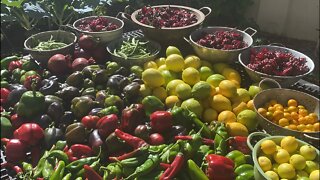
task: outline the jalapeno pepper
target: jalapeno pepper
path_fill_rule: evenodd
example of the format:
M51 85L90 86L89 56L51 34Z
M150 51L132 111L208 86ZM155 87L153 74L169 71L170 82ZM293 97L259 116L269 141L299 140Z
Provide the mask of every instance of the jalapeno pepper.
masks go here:
M159 165L160 161L159 155L149 155L148 158L143 164L136 168L135 172L126 178L124 179L134 179L134 178L142 176L147 174L152 171L155 167Z
M205 174L197 165L193 160L189 159L187 162L187 168L189 176L191 179L192 180L209 180L207 176Z

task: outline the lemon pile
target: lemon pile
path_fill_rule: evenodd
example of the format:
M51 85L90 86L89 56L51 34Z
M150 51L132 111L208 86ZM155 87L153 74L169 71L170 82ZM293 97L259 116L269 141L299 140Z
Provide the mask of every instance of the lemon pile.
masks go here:
M175 105L183 107L192 111L201 119L205 122L219 121L227 124L228 134L235 135L247 136L249 132L254 130L257 125L256 113L254 111L252 100L251 100L254 95L244 88L240 88L241 80L240 74L234 69L227 64L223 63L218 63L213 65L206 61L200 59L198 56L190 55L183 57L179 49L173 46L169 46L166 50L166 57L162 57L154 61L149 61L144 64L144 70L142 73L142 79L145 83L141 87L140 91L143 96L154 95L164 102L168 109Z
M261 168L265 173L271 180L286 179L300 179L319 180L319 163L318 165L319 158L317 154L316 149L312 146L308 145L304 145L299 147L299 144L295 138L291 136L287 136L282 138L279 144L278 144L272 140L265 140L261 143L260 147L262 152L260 153L258 158L258 162Z

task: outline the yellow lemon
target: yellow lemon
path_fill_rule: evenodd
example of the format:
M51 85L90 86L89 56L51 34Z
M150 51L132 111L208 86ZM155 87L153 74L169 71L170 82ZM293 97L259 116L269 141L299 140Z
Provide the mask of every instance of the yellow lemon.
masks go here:
M176 95L175 89L176 91L176 86L180 84L184 84L185 83L181 80L179 79L175 79L173 80L172 80L169 82L168 83L166 87L166 88L168 95Z
M235 70L231 68L225 68L222 73L222 74L226 79L230 80L234 80L238 82L240 85L241 83L241 77L239 73L240 72L238 72Z
M291 164L287 163L283 163L279 165L278 169L278 173L281 178L290 179L294 178L296 175L295 169L294 168Z
M198 69L201 65L201 61L199 57L194 55L190 55L186 57L184 61L185 65L185 68L190 67L194 67L192 68Z
M189 68L184 69L182 73L182 80L186 83L192 86L193 85L200 81L200 75L199 71L192 67L187 67Z
M181 105L181 101L180 100L177 96L171 95L172 96L168 96L165 101L166 106L167 108L171 108L175 106L176 104L176 106L180 106Z
M297 170L303 170L306 166L306 160L302 155L298 154L295 154L291 156L289 161L292 166Z
M220 122L227 123L232 122L236 122L236 116L232 111L226 110L221 112L220 112L218 116L218 121Z
M296 151L298 147L298 142L295 137L291 136L287 136L285 137L281 140L280 145L282 148L286 150L290 153L292 153Z
M159 58L155 60L155 61L158 67L162 66L160 65L165 65L165 62L166 58L162 57Z
M147 61L149 62L145 62L144 65L144 70L151 68L156 69L158 69L158 64L157 66L156 62L152 61Z
M290 154L284 149L278 149L273 155L274 160L279 164L289 162L290 156Z
M151 95L152 91L152 89L144 84L140 85L140 94L143 96L141 97L145 97Z
M248 136L248 131L246 127L240 123L236 122L230 122L226 124L226 127L229 135L232 136Z
M320 178L320 171L319 170L315 170L311 172L309 178L311 180L319 180Z
M242 111L248 109L247 106L247 104L243 102L239 102L241 103L237 103L232 105L233 109L232 111L233 111L235 115L237 115Z
M165 83L165 80L161 73L156 69L148 68L150 69L146 69L142 74L142 79L146 85L147 85L152 88L157 87L159 87Z
M230 100L224 96L220 94L216 94L218 95L214 95L211 102L211 107L217 111L217 112L221 112L225 110L227 110L231 111L232 109Z
M265 175L271 179L272 180L279 180L278 174L276 172L272 171L268 171L264 173L266 174Z
M181 55L181 53L179 49L177 47L173 46L168 46L166 50L166 55L167 57L172 54L176 54Z
M271 140L264 140L261 144L261 149L264 153L268 155L272 154L277 150L275 142Z
M215 110L211 108L208 108L204 110L203 116L203 120L208 123L212 123L211 122L216 120L218 115L217 111L215 111Z
M233 82L229 80L224 80L220 82L219 86L219 90L220 94L221 94L228 98L233 98L237 96L237 88Z
M254 107L253 100L249 100L247 103L248 110L249 109L251 110L254 111Z
M217 63L213 65L213 68L214 72L221 74L222 73L224 69L229 67L229 65L225 63Z
M160 65L158 69L160 71L168 70L166 65L164 64L165 65Z
M265 172L271 170L272 168L272 164L270 159L264 156L260 156L259 158L258 156L258 163L263 171Z
M157 97L158 98L162 101L166 101L165 100L167 97L167 92L164 87L157 87L153 89L152 94L152 95Z
M185 63L184 65L184 60L182 56L177 54L173 54L169 55L166 59L165 64L167 68L167 69L171 70L175 72L180 72L184 69Z

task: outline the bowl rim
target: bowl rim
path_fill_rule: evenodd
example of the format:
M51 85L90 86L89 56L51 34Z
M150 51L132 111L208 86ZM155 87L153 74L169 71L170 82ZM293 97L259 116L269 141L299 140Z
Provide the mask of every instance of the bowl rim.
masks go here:
M124 25L124 22L120 19L115 17L109 16L86 16L88 17L84 17L77 20L72 24L73 28L80 32L80 33L95 34L95 35L107 33L115 32L120 30L123 29ZM113 19L119 21L121 24L122 25L118 28L113 30L107 31L94 32L84 31L76 27L76 25L79 21L92 18L96 18L99 17L104 17L108 19Z
M130 39L132 37L122 37L118 39L116 39L114 40L109 43L108 44L106 48L108 53L112 54L111 55L121 59L126 60L138 61L142 59L149 58L155 56L156 56L160 53L161 49L161 45L157 42L149 39L145 37L136 37L134 38L141 39L151 42L153 45L157 50L157 51L149 56L141 58L134 58L128 57L130 58L124 59L123 57L116 55L112 52L111 51L110 45L111 46L112 46L117 43L122 41Z
M133 22L137 23L137 24L146 28L162 30L176 30L187 29L196 26L200 24L205 20L205 16L204 13L197 9L191 7L178 5L170 5L166 4L168 5L159 5L151 6L152 8L157 7L172 7L184 9L191 11L194 15L196 13L200 15L199 18L196 23L191 24L187 26L177 27L167 27L157 28L153 26L147 25L142 23L137 20L136 16L142 9L135 10L131 15L131 20L132 18Z
M311 66L307 66L310 68L308 72L305 73L300 75L290 76L285 76L271 75L267 74L257 71L251 69L242 61L242 57L241 57L243 52L241 52L238 56L238 60L243 67L247 70L251 71L265 77L274 78L284 79L287 78L300 78L311 73L314 70L315 66L313 60L309 57L303 53L300 52L286 47L277 46L273 45L262 45L258 46L252 46L246 50L248 50L248 51L252 49L265 48L275 48L282 49L286 50L290 52L294 52L301 55L305 57L306 61L311 62L312 65Z
M267 179L267 175L266 177L265 173L260 166L258 162L258 151L261 144L264 140L269 140L278 139L286 137L287 136L267 136L269 137L265 137L260 140L255 144L253 149L252 152L252 156L254 163L254 164L258 171L263 177ZM309 145L315 148L317 153L318 159L320 155L320 154L319 150L317 148L310 144L304 141L297 138L296 139L299 144L308 145Z
M227 27L223 26L207 26L209 27L204 27L196 30L189 35L189 38L192 43L193 44L199 47L204 48L208 50L213 50L227 52L235 52L242 51L251 47L253 43L253 38L249 34L244 31L240 30L236 28ZM242 33L248 35L251 39L251 44L245 47L238 49L226 50L211 48L204 46L201 45L194 41L192 37L195 33L201 32L206 29L208 29L210 30L215 28L219 28L229 30L234 30Z
M301 134L308 134L312 136L312 135L319 134L320 132L320 131L314 132L303 132L295 130L289 129L287 129L278 125L271 121L270 121L264 117L259 113L257 108L261 108L262 107L257 107L255 101L259 94L261 95L261 94L266 92L269 91L279 90L284 91L292 91L296 93L299 93L304 96L308 96L314 99L319 102L319 99L313 96L303 92L291 89L281 88L270 88L272 89L267 89L260 92L253 98L253 103L254 109L259 116L261 118L269 123L271 123L281 129L287 130L290 131Z
M64 49L66 49L74 45L77 41L77 36L73 33L71 32L58 29L59 30L46 31L35 34L32 35L25 40L24 43L25 50L29 51L30 52L51 52L58 51ZM35 50L27 46L27 42L39 35L41 34L45 34L56 33L54 32L59 32L72 35L74 37L73 42L70 43L65 46L63 46L63 47L51 50Z

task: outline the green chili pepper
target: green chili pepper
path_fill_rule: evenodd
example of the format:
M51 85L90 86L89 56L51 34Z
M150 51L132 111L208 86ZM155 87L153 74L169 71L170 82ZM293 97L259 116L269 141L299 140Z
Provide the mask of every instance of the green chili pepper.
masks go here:
M162 152L163 149L167 147L167 145L165 144L161 144L163 145L153 146L149 146L148 151L151 153L155 153L160 154L158 153Z
M69 159L66 153L61 150L53 150L53 152L52 150L48 156L48 158L51 157L58 158L56 159L61 160L65 162L65 164L68 164L69 163Z
M141 156L130 158L123 160L119 162L122 165L120 166L127 167L136 167L143 163L146 160L147 156L145 155L141 155Z
M83 180L83 178L81 177L79 177L74 180Z
M229 136L228 135L225 125L222 122L217 129L214 141L215 154L222 155L226 155L227 151L227 140Z
M44 168L42 170L42 174L43 178L47 179L52 175L53 171L53 165L48 162L50 161L46 160L44 164Z
M206 138L212 138L211 135L212 137L210 129L198 118L196 114L190 111L189 114L189 115L192 119L194 125L196 126L197 130L200 130L201 128L201 135Z
M208 180L208 178L205 174L197 165L193 160L189 159L187 162L188 171L189 175L192 180Z
M129 176L135 172L135 167L137 166L133 167L124 167L122 168L122 172L124 176L124 177L128 177Z
M23 172L27 173L25 172L30 172L34 169L33 168L31 164L26 162L22 162L22 163Z
M67 142L65 141L60 140L58 141L57 141L55 146L55 150L63 150L67 144Z
M83 168L84 165L87 164L91 164L99 158L97 157L86 157L88 158L84 158L71 162L73 163L69 163L66 167L66 169L72 172L74 172L78 171Z
M96 160L98 161L93 162L90 166L91 168L97 171L100 167L100 161L99 163L100 159ZM84 177L84 173L85 171L83 167L82 169L75 174L75 177Z
M73 174L69 173L68 174L64 176L62 180L70 180L72 175Z
M65 162L63 161L59 161L57 167L51 176L49 180L61 180L63 178L65 167Z
M34 175L33 173L33 178L35 179L41 176L42 175L42 171L44 167L45 162L49 154L49 151L45 151L44 155L42 156L38 162L37 166L35 168Z
M156 169L146 175L142 176L136 178L136 180L148 180L152 179L156 180L160 179L161 174L164 172L165 171L163 171Z
M160 162L160 160L159 155L149 155L148 158L143 164L136 168L135 172L126 178L124 179L133 179L137 177L145 175L152 171Z

